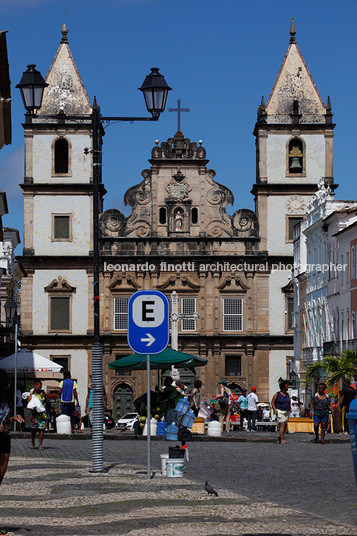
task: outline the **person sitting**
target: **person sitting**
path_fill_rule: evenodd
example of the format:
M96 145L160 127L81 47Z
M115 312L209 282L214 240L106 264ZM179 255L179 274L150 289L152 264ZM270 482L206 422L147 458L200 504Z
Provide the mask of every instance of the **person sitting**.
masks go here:
M264 407L263 412L263 422L270 422L270 412L268 408L266 407Z

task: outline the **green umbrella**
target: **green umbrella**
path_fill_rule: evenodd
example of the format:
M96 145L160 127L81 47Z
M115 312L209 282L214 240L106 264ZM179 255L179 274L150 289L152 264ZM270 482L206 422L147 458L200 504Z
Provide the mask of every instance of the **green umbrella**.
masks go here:
M205 366L207 364L207 360L188 354L176 351L169 348L167 348L159 354L150 355L150 362L151 368L158 369L166 368L173 365L177 368ZM147 366L147 354L134 354L119 359L108 364L110 369L123 368L130 368L138 370L145 370Z

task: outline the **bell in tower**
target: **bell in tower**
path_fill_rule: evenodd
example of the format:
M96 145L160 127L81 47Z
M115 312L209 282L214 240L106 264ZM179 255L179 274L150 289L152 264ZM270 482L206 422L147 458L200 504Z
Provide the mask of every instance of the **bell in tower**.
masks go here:
M292 139L289 144L289 173L296 174L301 174L303 171L303 145L301 140L297 139Z

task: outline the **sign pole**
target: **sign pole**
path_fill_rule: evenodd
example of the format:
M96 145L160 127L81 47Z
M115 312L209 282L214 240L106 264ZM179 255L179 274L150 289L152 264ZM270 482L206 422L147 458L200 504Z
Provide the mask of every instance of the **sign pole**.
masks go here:
M151 420L150 416L151 412L151 403L150 380L150 354L147 354L147 422L147 478L151 480Z

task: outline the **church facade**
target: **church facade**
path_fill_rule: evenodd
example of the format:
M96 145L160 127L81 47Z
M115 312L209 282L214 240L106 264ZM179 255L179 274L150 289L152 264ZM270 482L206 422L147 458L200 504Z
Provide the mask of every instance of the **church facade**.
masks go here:
M304 218L307 204L322 177L333 188L333 128L330 102L323 103L295 40L295 30L292 24L289 46L269 100L260 104L254 132L257 156L257 173L252 192L255 198L255 211L241 208L230 215L226 208L233 203L233 193L216 180L202 142L192 141L180 132L152 148L148 168L142 171L142 180L127 191L124 200L132 213L126 217L118 209L100 210L100 331L104 349L103 373L109 404L117 416L132 408L133 399L146 390L145 372L124 370L110 371L106 364L131 353L126 340L127 300L137 290L158 289L170 298L175 291L179 303L178 350L208 359L206 367L182 371L182 378L189 387L196 376L203 381L202 395L210 397L217 392L219 379L225 378L234 391L255 386L260 400L269 401L277 389L279 377L286 378L293 355L293 286L291 280L293 257L293 226ZM66 115L90 116L91 105L70 51L64 26L60 47L46 77L47 86L39 116L25 122L25 178L23 183L25 234L22 260L28 275L22 284L22 325L23 343L68 367L77 381L83 405L90 371L93 330L93 283L91 223L92 213L92 140L87 121L77 122L66 119ZM101 183L99 204L102 208L105 189ZM154 377L153 388L160 379Z

